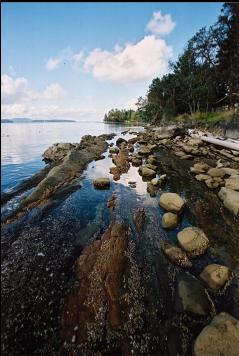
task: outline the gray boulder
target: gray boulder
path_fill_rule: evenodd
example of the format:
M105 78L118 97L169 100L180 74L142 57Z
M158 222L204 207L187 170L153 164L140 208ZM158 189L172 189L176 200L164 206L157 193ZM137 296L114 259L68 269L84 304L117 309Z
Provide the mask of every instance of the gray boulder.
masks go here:
M177 238L180 246L186 251L189 257L193 257L198 256L205 253L208 247L209 243L209 241L207 237L202 230L196 227L187 227L181 231L177 234Z
M160 197L159 204L162 208L170 212L177 213L181 212L185 204L184 200L177 194L175 193L163 193Z
M239 321L227 313L223 312L214 317L210 324L204 328L198 336L194 344L194 356L222 356L238 356L239 352Z
M218 194L219 198L223 201L223 205L230 211L235 215L238 215L239 213L239 192L223 187L222 187L219 192Z

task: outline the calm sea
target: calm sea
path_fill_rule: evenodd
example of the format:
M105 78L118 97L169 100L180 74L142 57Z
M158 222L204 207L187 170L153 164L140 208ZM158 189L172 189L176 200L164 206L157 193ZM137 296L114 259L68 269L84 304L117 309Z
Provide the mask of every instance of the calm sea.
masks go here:
M17 186L22 180L27 178L45 166L45 164L42 160L42 154L51 144L59 142L80 142L81 137L87 134L96 135L113 132L118 133L128 128L135 129L139 127L129 126L131 127L114 124L105 124L102 122L70 122L68 123L17 123L19 124L7 123L1 124L1 193L6 192Z

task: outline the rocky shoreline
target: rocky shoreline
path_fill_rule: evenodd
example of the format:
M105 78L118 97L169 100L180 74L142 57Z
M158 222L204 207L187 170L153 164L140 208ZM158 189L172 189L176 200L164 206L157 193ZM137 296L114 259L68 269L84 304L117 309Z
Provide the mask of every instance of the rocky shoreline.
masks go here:
M216 146L192 137L183 129L162 130L150 127L141 132L126 131L119 135L84 136L79 144L55 144L44 152L43 157L49 165L36 179L16 190L15 194L32 187L30 193L22 198L17 209L2 219L2 355L163 355L237 355L239 344L239 186L239 152ZM89 187L84 188L84 171L92 160L104 173L88 182ZM145 190L140 199L137 194L140 178ZM123 185L123 177L129 175L128 186ZM76 206L85 199L84 209ZM4 198L4 205L14 194ZM94 213L94 217L87 222L87 217Z

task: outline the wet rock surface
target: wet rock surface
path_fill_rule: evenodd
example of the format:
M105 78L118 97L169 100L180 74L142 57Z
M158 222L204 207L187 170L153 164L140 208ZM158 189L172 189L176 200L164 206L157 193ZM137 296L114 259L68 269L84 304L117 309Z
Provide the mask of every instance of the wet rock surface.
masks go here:
M231 276L231 272L229 268L226 266L215 264L211 264L207 266L206 266L199 276L208 286L208 287L212 289L217 290L224 287L225 285L229 280Z
M197 338L194 345L194 352L195 356L201 356L205 355L216 356L220 355L229 356L234 356L238 355L239 341L239 321L230 315L226 313L220 313L219 315L215 316L211 323L205 327Z
M168 211L175 213L179 213L183 208L185 204L184 200L177 194L175 193L163 193L160 197L159 203L161 207Z
M190 257L200 256L198 255L204 254L208 247L209 241L207 237L202 230L196 227L188 227L180 231L177 235L178 241L180 245L187 253Z
M66 172L56 170L65 183L35 207L31 207L21 215L15 215L15 219L3 224L2 231L2 355L161 355L190 356L197 350L211 350L204 338L202 349L194 346L205 327L211 323L215 315L225 311L235 318L239 319L238 258L239 229L238 218L224 204L226 188L219 185L235 175L238 168L235 153L213 147L176 130L165 133L149 128L132 136L130 132L124 132L124 138L105 134L98 137L86 136L78 147L70 147L68 153L60 161L53 161L60 168L68 158L78 163L76 170L82 167L78 160L84 151L92 162L85 171L76 171L82 176L64 180ZM166 208L158 204L163 194L173 194L173 210L177 205L178 224L172 229L163 229L162 219ZM207 239L189 238L189 250L181 248L176 236L188 228L201 228ZM213 189L204 184L205 180L196 180L195 175L207 175L211 168L223 169L224 175L211 177L219 186ZM98 177L109 178L110 186L107 190L95 189L92 183ZM140 176L134 164L138 160L139 165L154 171L154 179ZM119 147L103 160L96 161L108 147ZM219 276L213 266L224 266L224 273ZM154 153L138 155L138 151L144 147ZM149 184L156 196L151 197L147 192ZM92 154L91 145L101 142ZM198 173L189 170L200 162L200 167L196 166ZM225 352L220 343L216 352ZM210 288L211 281L221 288ZM222 198L217 195L223 189ZM229 341L225 332L222 337ZM207 281L203 276L207 270ZM231 197L236 191L231 189ZM109 144L104 140L113 140Z

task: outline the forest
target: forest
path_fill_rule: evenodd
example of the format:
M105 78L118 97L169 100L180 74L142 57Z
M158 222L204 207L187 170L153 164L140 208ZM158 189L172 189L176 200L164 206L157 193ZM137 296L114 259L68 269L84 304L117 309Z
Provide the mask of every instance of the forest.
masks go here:
M175 62L169 64L169 73L160 78L154 78L145 97L140 97L136 104L137 110L122 110L114 109L104 116L104 122L123 122L140 121L152 123L180 121L187 120L191 118L203 123L204 122L212 125L223 120L229 120L238 116L239 90L239 3L224 3L219 16L217 22L208 28L204 27L199 30L187 43L182 53Z

